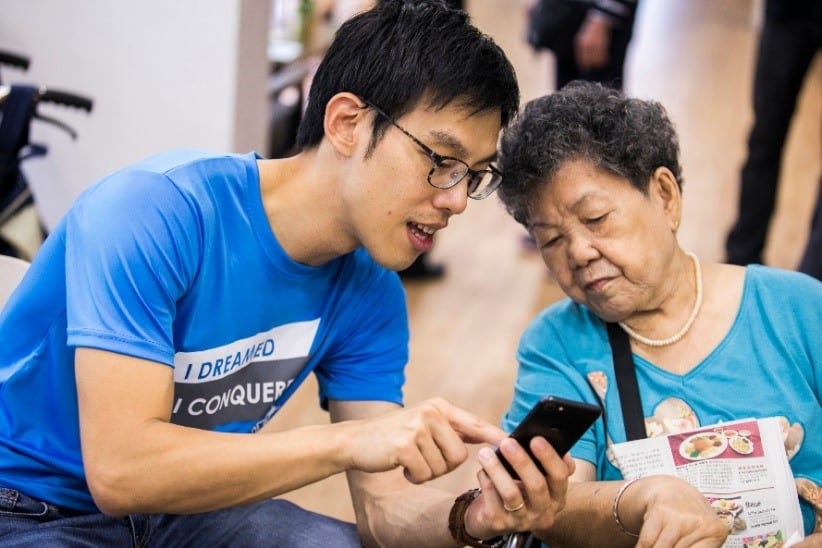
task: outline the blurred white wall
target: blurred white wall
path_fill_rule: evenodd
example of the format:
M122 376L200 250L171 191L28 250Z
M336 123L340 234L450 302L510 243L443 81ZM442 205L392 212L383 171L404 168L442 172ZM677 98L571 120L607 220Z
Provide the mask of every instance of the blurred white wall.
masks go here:
M268 111L266 86L269 69L266 54L270 0L142 0L138 3L119 0L2 0L0 15L0 48L28 56L32 61L28 71L0 68L3 83L30 83L87 95L95 101L91 115L63 107L45 105L39 110L67 122L80 134L75 142L64 132L36 122L31 139L48 144L49 156L27 162L25 170L47 225L51 228L82 189L105 174L157 152L184 146L242 153L253 149L265 154Z

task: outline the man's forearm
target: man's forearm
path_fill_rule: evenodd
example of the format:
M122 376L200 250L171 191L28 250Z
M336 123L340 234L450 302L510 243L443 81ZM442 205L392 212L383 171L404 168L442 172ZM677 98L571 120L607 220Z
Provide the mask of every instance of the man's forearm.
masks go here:
M115 515L139 512L152 513L196 513L253 502L281 494L342 471L346 464L340 460L339 445L334 442L346 435L331 430L344 430L342 425L308 427L282 433L260 434L235 434L200 431L163 423L154 425L145 432L146 436L132 451L117 453L117 458L98 459L87 454L86 465L89 471L89 482L95 501L103 512Z
M348 472L349 480L355 501L354 505L357 516L358 529L365 547L394 547L398 548L419 546L452 548L456 546L451 538L448 527L448 517L455 498L453 494L433 487L407 484L407 487L375 495L365 496L358 496L356 484L362 485L363 474L358 472ZM396 470L386 474L397 474ZM359 482L355 479L359 476Z

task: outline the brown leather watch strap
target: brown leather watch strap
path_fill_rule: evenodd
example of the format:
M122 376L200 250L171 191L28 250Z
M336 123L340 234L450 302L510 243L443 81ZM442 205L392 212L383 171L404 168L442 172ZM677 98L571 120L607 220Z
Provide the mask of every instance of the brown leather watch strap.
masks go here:
M491 547L495 548L503 546L506 540L504 536L500 536L485 540L478 539L468 534L465 528L465 513L470 505L481 493L480 489L476 488L467 491L458 496L455 500L449 514L449 530L452 537L455 541L462 546L480 547Z

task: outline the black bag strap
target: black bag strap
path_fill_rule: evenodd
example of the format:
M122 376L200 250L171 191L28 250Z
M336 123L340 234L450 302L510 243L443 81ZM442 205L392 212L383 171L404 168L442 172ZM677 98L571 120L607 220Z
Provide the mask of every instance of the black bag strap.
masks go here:
M628 335L617 323L607 323L606 325L613 358L617 386L623 417L627 441L631 441L647 437L638 385Z

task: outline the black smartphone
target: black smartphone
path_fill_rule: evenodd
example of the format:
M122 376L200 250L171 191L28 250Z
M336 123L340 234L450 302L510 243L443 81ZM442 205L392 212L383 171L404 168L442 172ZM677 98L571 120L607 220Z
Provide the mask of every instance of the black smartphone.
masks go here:
M546 472L530 450L530 440L536 436L542 436L549 442L560 456L564 455L590 427L601 414L601 408L596 405L566 399L555 396L546 396L535 405L510 435L523 447L543 474ZM515 479L519 479L518 474L505 459L497 447L496 454L509 473Z

